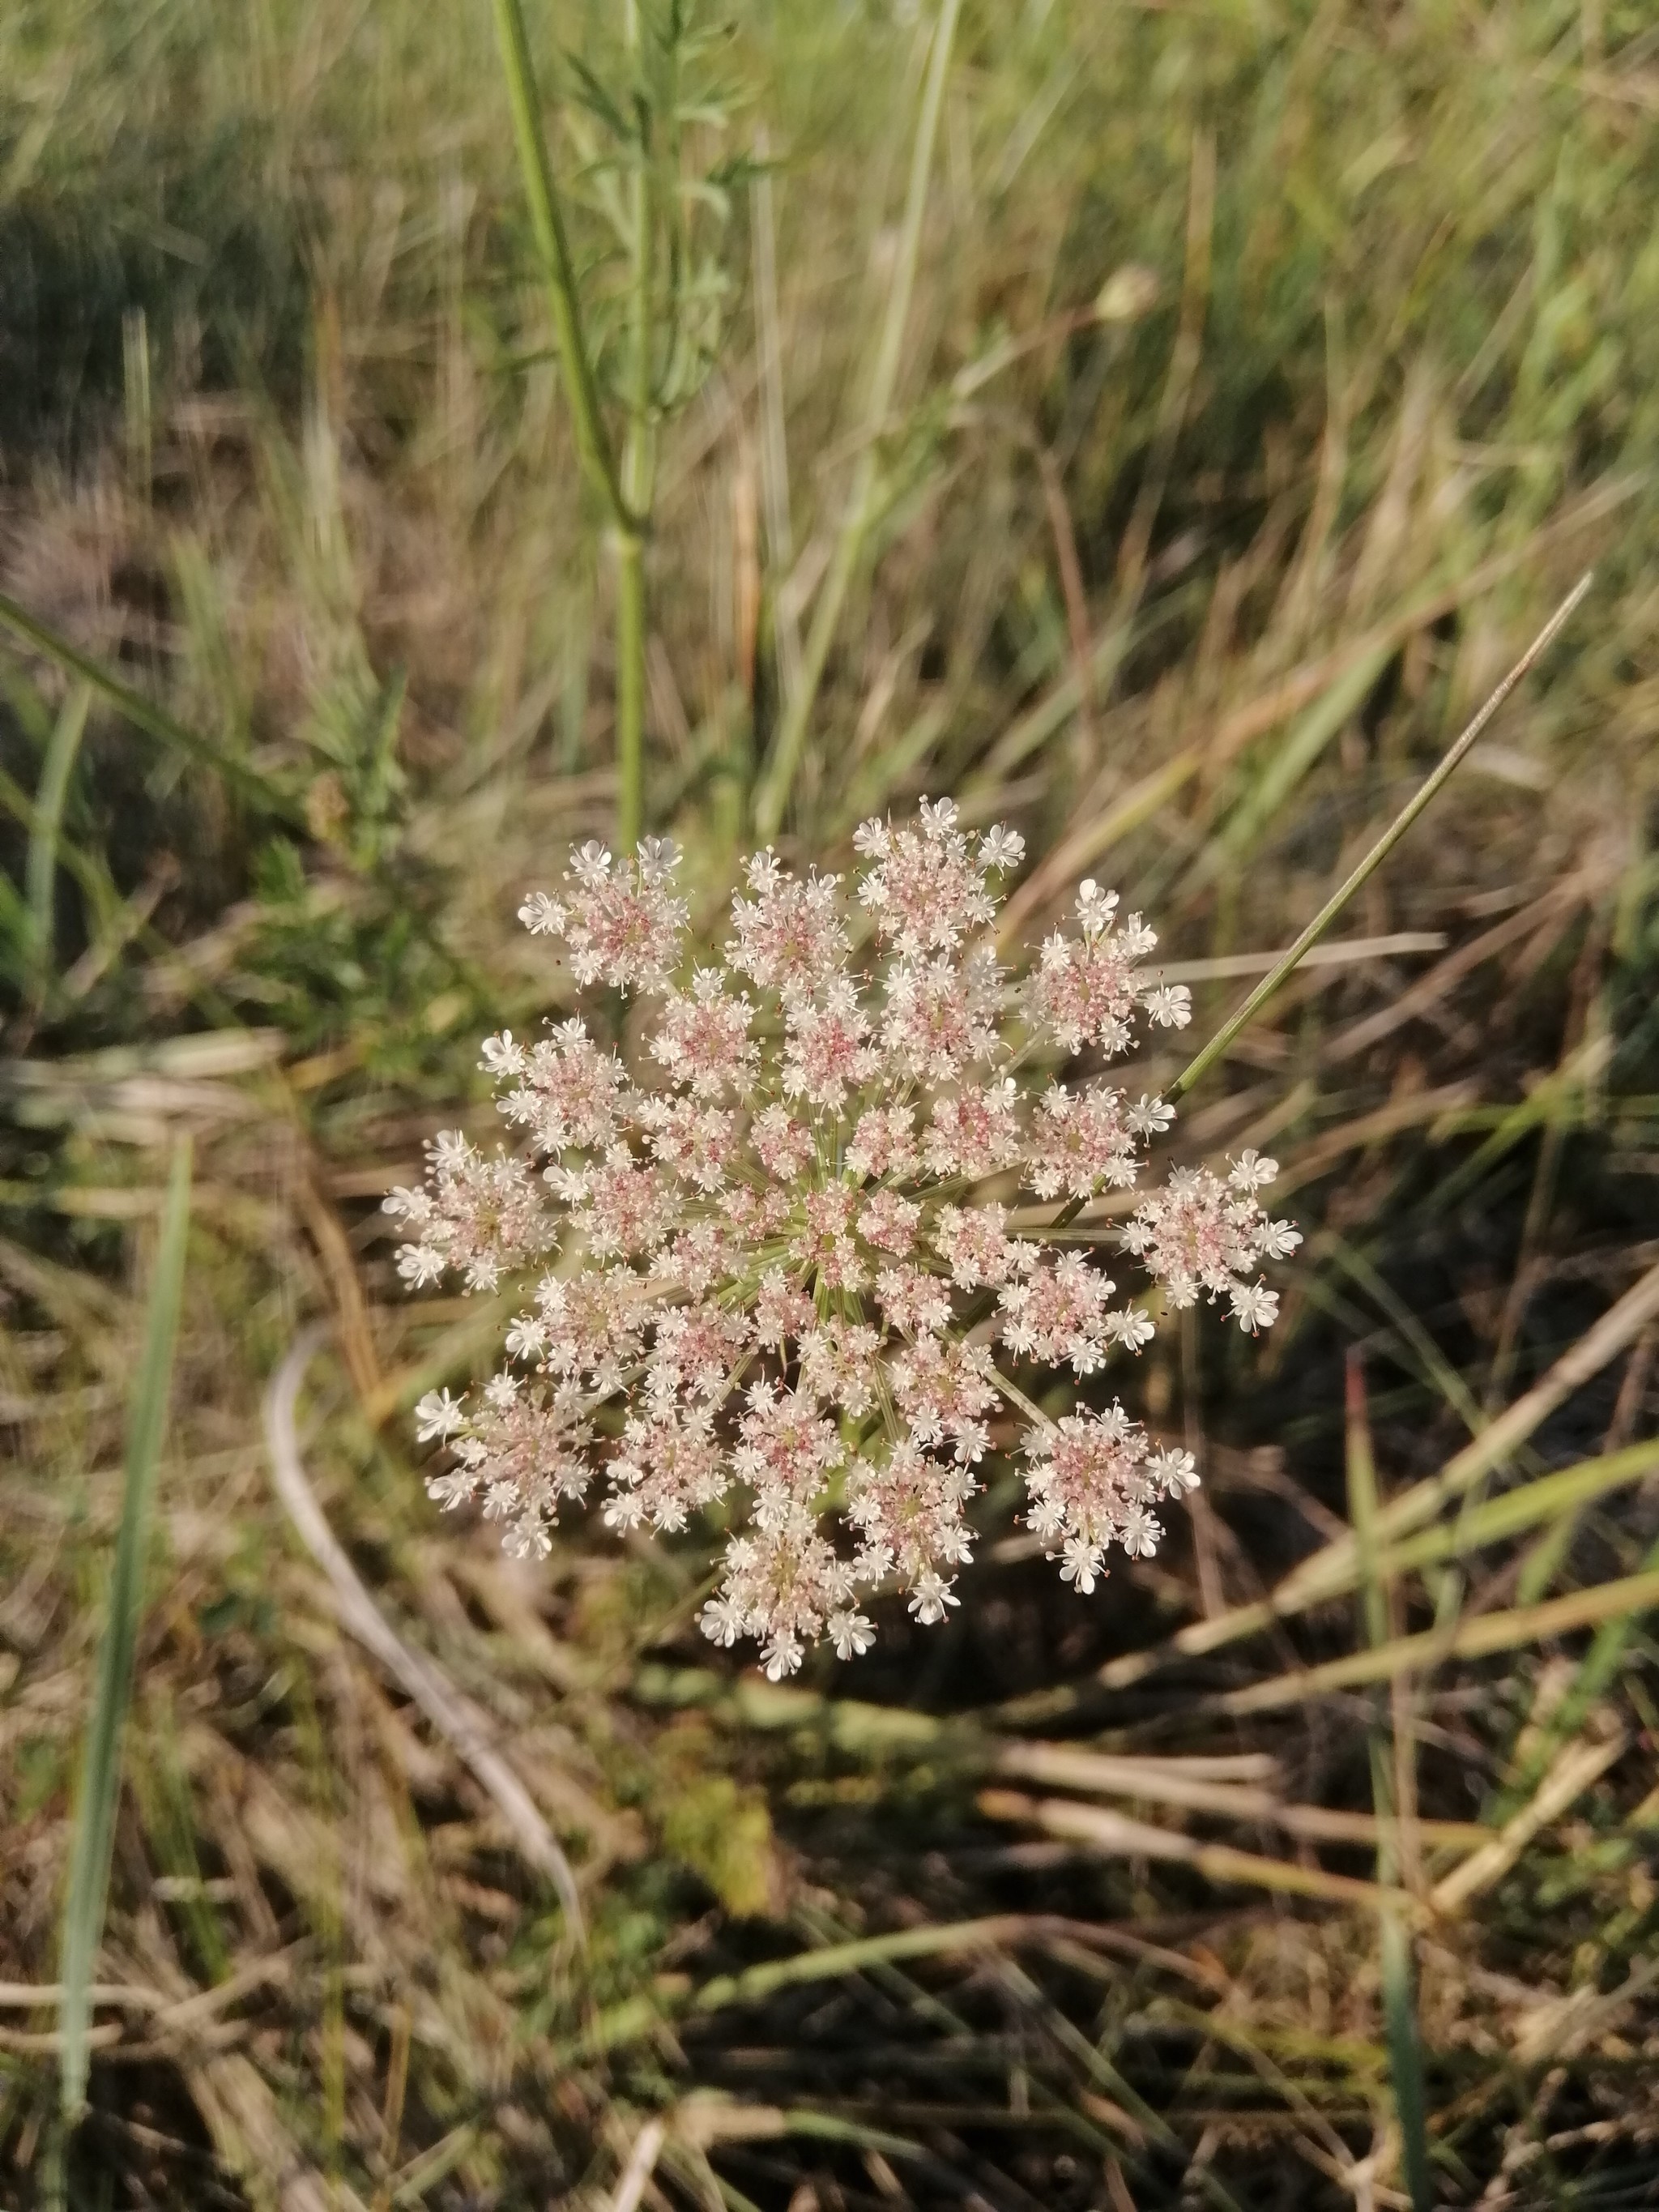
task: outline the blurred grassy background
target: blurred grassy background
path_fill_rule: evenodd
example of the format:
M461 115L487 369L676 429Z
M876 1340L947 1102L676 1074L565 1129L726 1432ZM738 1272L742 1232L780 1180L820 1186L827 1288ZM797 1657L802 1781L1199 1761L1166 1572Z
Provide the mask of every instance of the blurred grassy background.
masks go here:
M0 586L173 721L142 729L16 638L0 650L0 2188L7 2203L319 2207L1085 2208L1645 2203L1659 2174L1659 33L1639 0L969 0L955 41L892 408L866 427L868 362L884 311L931 14L736 0L691 58L686 173L707 180L685 279L686 403L664 424L647 662L647 815L684 842L701 918L715 927L850 474L876 437L881 489L785 823L785 843L843 862L856 821L945 790L1027 832L1011 935L1034 936L1091 869L1153 916L1212 1025L1288 941L1580 572L1597 584L1442 803L1311 964L1237 1045L1176 1132L1181 1157L1270 1146L1310 1235L1270 1340L1204 1321L1147 1358L1136 1408L1201 1455L1206 1489L1167 1553L1084 1601L1056 1582L1016 1522L1006 1480L959 1620L784 1692L731 1668L693 1633L695 1541L622 1549L574 1528L544 1570L423 1497L404 1414L480 1357L492 1316L397 1293L378 1199L478 1098L476 1040L547 1010L544 967L512 919L569 841L612 820L611 576L578 477L487 9L19 0L0 19ZM60 1917L169 1146L196 1144L172 1421L134 1663L87 2114L66 2157L57 2119ZM301 1440L332 1526L404 1641L440 1662L504 1747L576 1868L586 1952L495 1806L359 1646L270 1486L260 1393L307 1318L331 1321ZM607 8L534 9L532 25L586 293L610 362L621 275ZM1295 1614L1230 1641L1231 1611L1285 1584Z

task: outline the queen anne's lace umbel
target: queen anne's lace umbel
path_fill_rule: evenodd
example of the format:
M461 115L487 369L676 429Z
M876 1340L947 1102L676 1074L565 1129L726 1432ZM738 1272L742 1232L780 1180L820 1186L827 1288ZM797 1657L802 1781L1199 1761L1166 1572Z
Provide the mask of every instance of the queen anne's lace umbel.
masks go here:
M672 1531L721 1500L734 1533L702 1627L718 1643L756 1637L774 1680L796 1669L808 1644L826 1636L843 1658L866 1650L875 1632L860 1601L896 1583L923 1624L945 1619L973 1540L967 1513L999 1415L1020 1430L1031 1526L1079 1590L1092 1589L1109 1546L1148 1555L1162 1533L1152 1508L1196 1482L1189 1455L1154 1447L1118 1403L1047 1419L1016 1378L1031 1366L1085 1378L1151 1340L1155 1322L1084 1249L1050 1249L1019 1198L1082 1200L1136 1185L1146 1145L1174 1119L1165 1102L1106 1085L1019 1083L1034 1054L1119 1056L1136 1020L1183 1027L1188 995L1146 969L1154 933L1091 882L1079 892L1076 931L1052 935L1023 990L1004 978L984 934L997 907L992 884L1023 857L1017 834L965 834L951 801L923 802L915 823L866 823L854 839L874 959L854 969L852 916L836 875L790 873L769 850L750 859L720 966L689 964L672 846L651 839L626 863L592 843L574 856L560 895L533 894L520 910L528 929L562 939L576 983L645 994L655 1003L646 1066L631 1072L576 1018L526 1044L504 1031L482 1056L520 1148L489 1157L453 1133L435 1139L426 1185L386 1201L409 1230L398 1270L416 1287L454 1272L474 1291L546 1268L506 1336L507 1365L473 1398L433 1392L417 1407L417 1435L450 1455L428 1487L445 1506L478 1498L518 1555L544 1555L559 1506L601 1486L608 1525ZM1274 1164L1246 1152L1227 1176L1182 1169L1139 1201L1121 1238L1174 1308L1223 1297L1247 1330L1272 1323L1278 1302L1256 1270L1300 1241L1258 1202Z

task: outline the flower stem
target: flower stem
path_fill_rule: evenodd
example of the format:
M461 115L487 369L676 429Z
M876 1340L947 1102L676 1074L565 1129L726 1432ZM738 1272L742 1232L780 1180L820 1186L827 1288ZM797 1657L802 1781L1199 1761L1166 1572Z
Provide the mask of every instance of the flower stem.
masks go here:
M616 639L617 642L616 717L617 785L617 836L620 851L625 854L636 848L642 831L644 793L643 728L646 621L643 538L637 531L622 530L614 533L617 568Z
M988 1378L1003 1396L1027 1415L1040 1430L1049 1431L1057 1426L1052 1419L1033 1401L993 1364L988 1370Z
M639 139L631 185L631 342L627 427L622 463L622 503L635 525L617 531L617 841L624 854L636 847L643 829L644 801L643 745L647 620L643 525L651 510L654 468L653 410L653 300L656 216L651 105L641 89L635 102ZM638 76L642 33L639 0L633 0L625 11L628 41Z
M584 331L574 269L542 125L540 106L520 0L494 0L495 19L511 108L520 169L534 236L544 265L560 362L573 417L581 464L612 525L623 529L635 521L625 506L600 405L597 381Z
M633 351L627 429L621 475L603 413L593 361L585 331L574 268L550 156L520 0L494 0L495 22L531 223L544 268L560 365L583 471L604 512L616 551L617 842L623 854L634 849L642 830L644 806L643 738L646 636L644 544L652 491L652 297L655 214L648 117L641 102L639 157L634 182ZM637 42L637 14L630 10L630 27Z

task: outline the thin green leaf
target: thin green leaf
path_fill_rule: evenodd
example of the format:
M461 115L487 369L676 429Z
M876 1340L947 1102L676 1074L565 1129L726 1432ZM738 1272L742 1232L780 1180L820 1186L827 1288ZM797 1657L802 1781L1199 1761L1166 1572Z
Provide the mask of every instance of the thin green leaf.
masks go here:
M61 2111L71 2121L84 2104L88 2076L90 1984L102 1933L121 1776L121 1739L131 1692L155 1486L166 1428L185 1267L191 1199L191 1149L188 1137L175 1143L146 1316L145 1336L130 1407L123 1507L84 1752L61 1942Z
M4 593L0 593L0 623L45 654L118 709L132 726L213 771L251 805L267 813L298 823L303 820L303 807L258 771L220 745L186 727L155 702L125 684L98 661L83 653L60 634Z
M54 896L58 840L69 787L92 701L92 688L82 681L70 693L58 714L46 749L30 832L25 879L36 958L43 971L51 963L54 931Z

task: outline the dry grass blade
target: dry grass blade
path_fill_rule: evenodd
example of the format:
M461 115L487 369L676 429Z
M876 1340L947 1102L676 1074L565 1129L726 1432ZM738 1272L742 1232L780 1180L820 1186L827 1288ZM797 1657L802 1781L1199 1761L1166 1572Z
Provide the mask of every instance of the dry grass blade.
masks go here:
M1255 1887L1373 1911L1386 1903L1409 1912L1413 1905L1407 1892L1387 1890L1378 1884L1196 1839L1102 1808L1060 1799L1036 1800L1012 1791L989 1790L980 1794L978 1808L989 1819L1036 1825L1049 1834L1082 1843L1112 1856L1144 1857L1188 1863L1212 1882Z
M599 2014L563 2054L572 2060L626 2046L656 2034L665 2018L680 2014L705 2017L739 2005L758 2003L787 1989L862 1974L901 1961L927 1958L957 1958L1006 1950L1016 1944L1085 1932L1076 1923L1048 1915L1014 1912L990 1915L965 1921L930 1923L821 1946L712 1978L694 1988L631 1997Z
M1611 1688L1620 1672L1638 1619L1634 1613L1617 1614L1601 1626L1578 1667L1565 1696L1540 1727L1527 1757L1522 1761L1515 1785L1519 1791L1535 1788L1554 1750L1580 1728L1595 1703ZM1659 1540L1650 1546L1643 1559L1643 1571L1659 1571ZM1513 1798L1507 1794L1499 1802L1504 1809L1513 1809Z
M136 1373L128 1429L122 1511L82 1764L62 1936L61 2107L72 2121L82 2109L86 2095L93 1966L102 1935L121 1778L121 1740L131 1695L155 1489L166 1429L185 1271L191 1196L191 1150L187 1138L175 1145L147 1310L144 1343Z
M1102 1753L1062 1743L1015 1741L1001 1746L994 1759L995 1771L1049 1785L1170 1805L1243 1822L1268 1825L1307 1840L1376 1844L1382 1826L1375 1815L1284 1802L1268 1789L1199 1778L1182 1772L1180 1761ZM1490 1830L1474 1821L1427 1820L1418 1824L1424 1841L1431 1847L1472 1850L1490 1839Z
M1447 941L1443 932L1409 931L1311 947L1301 962L1303 969L1340 968L1368 961L1441 950ZM1280 952L1225 955L1210 958L1160 963L1159 974L1165 981L1187 982L1236 979L1268 972L1287 956Z
M1394 1639L1374 1650L1356 1652L1310 1668L1297 1670L1206 1700L1206 1709L1237 1716L1263 1711L1376 1681L1446 1659L1482 1657L1650 1610L1659 1604L1659 1568L1600 1584L1533 1606L1466 1618L1449 1632L1436 1629Z
M265 1438L275 1484L293 1525L330 1581L341 1622L379 1660L460 1756L499 1808L526 1858L552 1881L575 1939L586 1942L585 1924L579 1891L568 1859L517 1776L490 1742L481 1719L430 1659L405 1645L378 1610L327 1522L306 1478L298 1442L295 1409L306 1369L326 1333L314 1327L302 1333L272 1378L264 1403Z
M648 2187L667 2131L660 2118L653 2118L641 2127L608 2203L608 2212L635 2212Z
M1493 1886L1509 1870L1536 1834L1559 1817L1624 1754L1627 1742L1622 1733L1602 1743L1576 1742L1566 1747L1546 1775L1531 1801L1510 1820L1497 1835L1436 1885L1430 1895L1436 1911L1445 1917L1462 1911L1475 1897Z
M1452 1459L1437 1477L1407 1489L1379 1512L1376 1531L1379 1542L1396 1540L1403 1532L1434 1517L1444 1504L1467 1493L1486 1475L1498 1468L1564 1403L1631 1343L1659 1310L1659 1266L1650 1269L1623 1297L1527 1392ZM1340 1568L1350 1569L1356 1549L1351 1539L1333 1547L1291 1576L1281 1587L1285 1594L1298 1593Z

